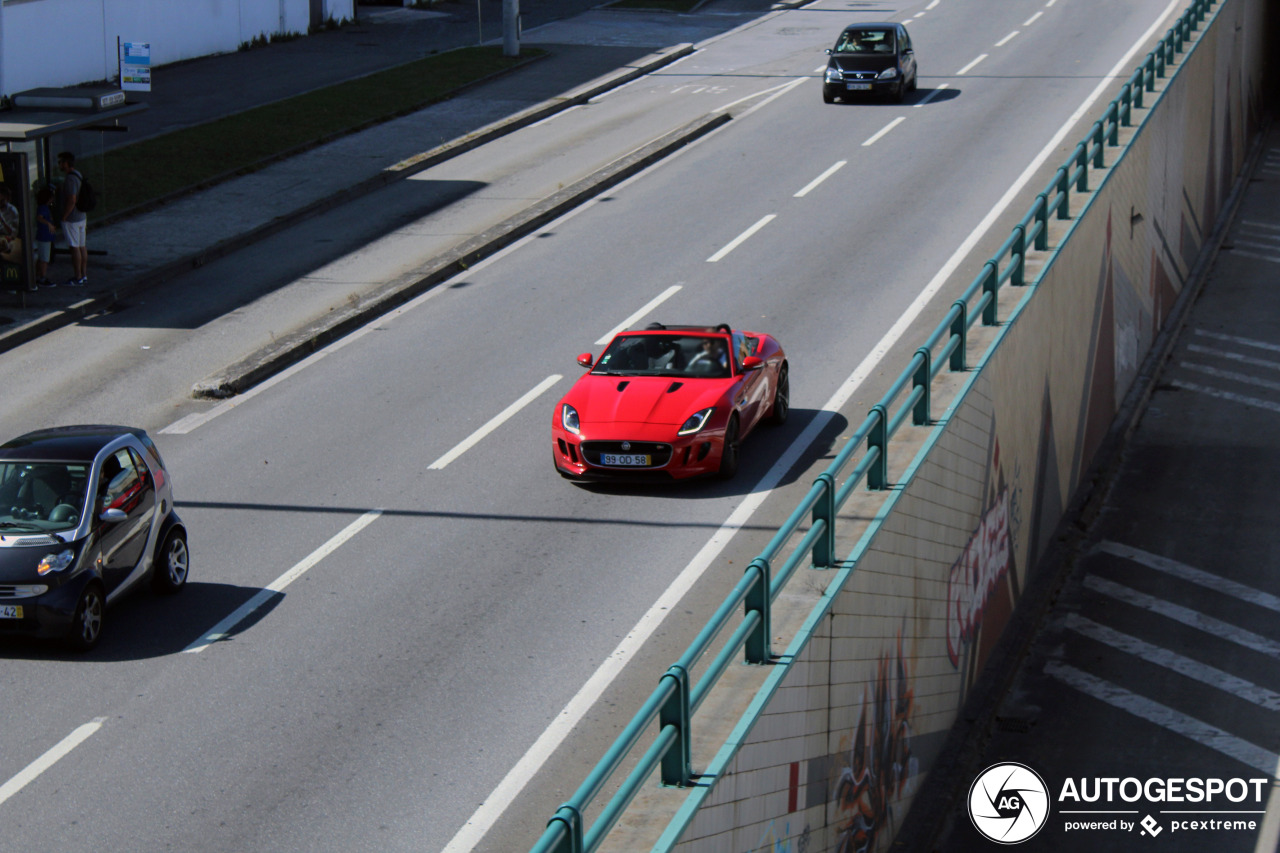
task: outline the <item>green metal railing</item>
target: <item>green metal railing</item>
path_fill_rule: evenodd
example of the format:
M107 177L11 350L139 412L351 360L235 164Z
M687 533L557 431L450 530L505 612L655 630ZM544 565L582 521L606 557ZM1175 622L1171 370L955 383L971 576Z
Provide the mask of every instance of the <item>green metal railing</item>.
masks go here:
M834 526L837 513L861 484L874 491L890 487L888 464L889 442L909 417L917 427L931 424L930 384L942 370L965 371L969 330L980 320L985 327L998 325L998 294L1002 285L1025 286L1027 246L1046 252L1050 215L1069 220L1071 193L1088 193L1090 169L1105 169L1104 149L1119 145L1119 129L1130 125L1133 109L1143 109L1144 100L1205 19L1215 0L1195 0L1136 70L1041 193L1008 238L951 308L905 369L759 555L683 655L662 676L657 687L572 797L556 811L530 853L594 853L655 768L665 786L690 786L693 777L691 751L693 714L739 651L751 665L770 661L771 605L793 574L805 562L821 570L837 564ZM584 812L657 720L660 732L590 828L585 827ZM719 635L734 619L740 607L742 619L696 685L690 685L691 672ZM776 571L773 563L808 520L809 526ZM841 483L838 477L865 443L865 453Z

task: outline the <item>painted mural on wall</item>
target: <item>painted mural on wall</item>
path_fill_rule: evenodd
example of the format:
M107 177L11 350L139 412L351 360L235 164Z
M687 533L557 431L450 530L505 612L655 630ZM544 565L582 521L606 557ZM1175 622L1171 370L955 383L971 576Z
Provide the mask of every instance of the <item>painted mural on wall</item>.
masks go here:
M858 727L841 737L840 750L831 766L835 772L833 802L838 822L836 853L871 853L882 840L887 845L894 835L894 804L910 792L909 787L920 775L919 763L912 751L912 715L915 703L915 693L909 662L903 652L902 632L898 633L897 651L880 656L874 681L868 685L864 694Z

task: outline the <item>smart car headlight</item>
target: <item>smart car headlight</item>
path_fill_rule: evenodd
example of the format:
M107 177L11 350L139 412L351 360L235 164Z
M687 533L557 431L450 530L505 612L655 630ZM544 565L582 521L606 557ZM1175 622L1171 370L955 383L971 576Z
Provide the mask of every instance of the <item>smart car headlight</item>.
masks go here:
M897 77L900 71L895 67L890 67L881 72L877 75L877 79L885 80L889 79L893 79Z
M839 81L843 79L843 74L841 69L835 65L829 65L826 70L825 79L830 82L835 81Z
M561 418L563 429L576 435L580 433L580 422L578 413L570 404L562 404L562 411Z
M684 436L697 433L706 425L714 411L714 407L708 407L694 414L687 419L678 431L678 435Z
M37 573L42 576L46 575L52 572L58 572L66 570L72 563L75 555L73 550L68 549L56 554L48 554L42 558L37 567Z

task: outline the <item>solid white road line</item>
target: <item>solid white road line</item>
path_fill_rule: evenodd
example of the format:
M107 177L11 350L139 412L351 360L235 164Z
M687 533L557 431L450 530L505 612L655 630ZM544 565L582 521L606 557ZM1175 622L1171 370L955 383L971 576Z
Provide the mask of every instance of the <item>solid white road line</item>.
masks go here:
M682 289L682 284L677 284L668 288L640 309L616 326L595 342L596 346L602 346L608 343L615 335L629 328L652 311L659 305L677 292Z
M805 196L848 163L842 160L837 162L812 181L799 191L795 193L793 197L800 198Z
M1269 351L1280 352L1280 344L1248 338L1209 331L1197 328L1193 333L1198 336Z
M1150 595L1096 575L1088 575L1084 580L1085 587L1115 599L1149 611L1236 644L1280 660L1280 642L1247 630L1191 609Z
M1067 628L1123 652L1244 699L1272 711L1280 711L1280 694L1214 667L1200 662L1102 625L1077 614L1070 614L1066 621Z
M1181 389L1191 391L1251 407L1280 413L1280 403L1250 396L1242 395L1179 380L1172 380L1169 384Z
M1262 747L1237 737L1221 729L1063 663L1051 661L1044 666L1047 673L1084 693L1129 713L1147 720L1224 754L1274 778L1280 761L1280 756Z
M1098 545L1097 550L1112 554L1198 585L1280 613L1280 597L1272 594L1171 559L1112 541L1103 541Z
M561 379L562 375L557 374L548 377L477 430L462 442L428 466L430 470L439 470L444 468L525 407Z
M1189 343L1187 350L1195 353L1271 370L1280 370L1280 361L1248 357L1239 353L1211 347L1204 347Z
M0 805L7 800L69 753L76 747L101 728L107 717L99 717L79 727L13 777L0 786Z
M184 649L183 653L198 653L211 644L222 639L242 621L286 588L306 572L379 517L384 510L376 509L365 513L301 561L287 571L231 614L219 622L204 635Z
M766 225L777 216L773 214L769 214L762 218L749 228L724 247L707 259L707 262L714 263L722 259Z
M1059 144L1129 62L1182 0L1173 0L1153 25L1138 40L1060 129L958 248L917 297L775 463L661 597L617 647L453 837L442 853L463 853L472 849L496 822L506 808L603 693L656 628L773 491L784 476L861 386L972 250L1045 161L1056 153Z
M742 118L784 94L810 78L807 76L798 78L777 86L771 87L736 100L713 110L713 114L727 111L736 106L750 100L766 95L771 95L744 113ZM825 65L814 73L825 71Z
M956 72L955 76L962 76L988 57L988 54L982 54L958 71Z
M1001 47L1009 42L1018 35L1019 35L1019 31L1013 31L1001 40L995 44L995 47Z
M1217 378L1262 388L1274 391L1280 391L1280 383L1255 378L1247 374L1222 370L1205 365L1200 365L1195 363L1181 362L1179 366L1185 369Z
M936 98L944 90L948 89L950 84L944 84L939 85L924 98L917 103L913 105L913 108L919 108L927 104Z
M871 137L862 143L863 147L871 146L882 138L894 128L905 120L905 117L898 117L892 121L887 125Z

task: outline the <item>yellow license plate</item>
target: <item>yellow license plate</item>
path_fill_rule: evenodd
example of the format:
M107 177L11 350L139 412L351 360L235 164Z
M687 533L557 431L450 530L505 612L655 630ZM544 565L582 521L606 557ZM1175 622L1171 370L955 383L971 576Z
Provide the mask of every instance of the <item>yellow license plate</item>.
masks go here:
M23 619L23 607L16 605L0 605L0 619Z

